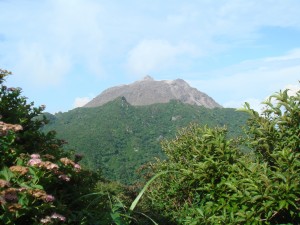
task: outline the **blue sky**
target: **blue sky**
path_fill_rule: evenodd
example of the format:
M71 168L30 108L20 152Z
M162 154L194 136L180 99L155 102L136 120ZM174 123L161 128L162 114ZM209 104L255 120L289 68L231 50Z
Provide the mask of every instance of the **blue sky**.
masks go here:
M216 1L202 0L179 1L175 0L129 0L125 1L77 0L0 0L0 68L12 71L13 75L7 79L7 86L21 87L25 96L37 105L45 104L48 112L68 111L83 104L109 87L134 82L149 74L156 80L170 80L178 78L184 79L192 86L214 98L217 102L226 107L239 107L246 101L256 108L269 95L284 88L299 89L300 71L300 0L220 0Z

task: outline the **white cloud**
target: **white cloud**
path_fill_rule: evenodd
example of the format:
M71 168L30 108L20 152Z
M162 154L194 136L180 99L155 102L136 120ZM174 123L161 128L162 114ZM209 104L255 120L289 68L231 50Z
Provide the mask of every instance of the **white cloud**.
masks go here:
M300 19L297 7L300 7L300 2L292 0L283 1L271 0L264 1L256 0L247 2L238 0L234 0L228 1L222 0L217 2L211 1L201 1L196 3L178 2L174 2L173 10L166 10L165 14L158 10L156 15L159 22L153 19L149 24L149 18L141 16L140 24L145 26L135 26L129 29L130 32L141 38L135 40L135 45L129 52L127 63L130 72L141 75L155 71L160 71L166 68L172 68L176 66L178 61L175 60L185 53L185 59L189 64L196 59L201 60L201 57L210 56L241 46L246 47L259 45L255 41L262 37L262 32L266 27L287 28L300 29ZM183 39L187 48L175 43L181 43ZM145 38L145 35L149 37L160 37L155 39Z
M288 95L292 96L296 96L297 92L298 92L300 91L300 87L299 85L290 84L286 85L283 89L283 90L288 89Z
M168 41L164 40L143 40L129 52L128 60L127 65L130 71L137 75L143 75L151 73L153 71L159 70L175 64L177 62L176 58L184 54L193 54L193 50L192 46L184 43L176 45L171 45Z
M20 58L17 64L16 69L16 74L21 74L25 76L30 79L29 81L33 84L43 86L54 85L60 83L63 78L65 74L69 72L71 65L70 58L66 55L58 53L60 52L54 53L50 53L45 50L42 45L36 43L34 44L28 44L22 43L19 47L19 56Z
M2 57L2 62L9 61L12 66L12 69L23 83L30 81L34 85L57 85L78 65L89 73L100 76L103 71L101 64L102 34L97 20L101 8L99 4L92 1L86 0L66 1L58 0L54 1L37 2L29 4L24 2L21 6L14 9L15 18L7 23L6 37L10 37L6 42L4 48L8 49L8 54ZM17 27L17 29L11 29L11 27Z
M243 100L237 101L229 101L224 103L223 106L223 107L230 108L236 108L238 109L243 107L245 103L245 102L249 103L250 107L255 110L259 112L262 110L263 106L262 104L261 104L263 100L261 99L248 98Z
M267 100L270 96L272 93L270 93L270 95L263 98L259 99L251 98L247 98L243 100L237 101L229 101L224 103L223 105L224 107L233 108L239 108L243 107L245 102L249 103L251 108L259 112L261 112L263 108L265 108L264 104L262 104L262 102ZM293 96L295 96L298 91L300 90L300 86L299 85L289 84L287 85L286 85L280 90L284 90L288 89L288 95ZM275 103L275 101L271 101L274 103ZM278 92L279 90L275 91Z
M250 96L254 99L258 99L276 91L286 84L295 84L299 78L300 50L296 49L282 56L272 56L257 60L248 61L217 71L200 67L206 62L216 59L216 68L238 62L240 53L244 58L249 48L250 57L255 58L255 49L261 56L265 45L275 53L297 44L283 44L278 48L272 41L289 42L288 33L297 34L300 28L300 0L258 0L244 1L240 0L198 1L163 1L155 0L150 2L138 1L104 1L86 0L0 1L0 27L2 28L0 36L0 64L16 74L11 78L17 80L18 85L34 91L36 96L43 98L43 94L37 92L37 86L51 86L60 84L69 93L73 92L70 88L79 86L82 80L94 82L94 75L102 77L107 74L121 83L127 82L122 75L126 72L141 76L150 73L165 74L169 75L174 72L185 79L185 72L192 73L207 71L207 80L193 81L197 87L213 97L218 96L218 100L221 104L230 101L242 102ZM286 31L287 35L278 35L274 40L270 34L273 30ZM218 62L220 53L230 56L223 62ZM94 84L81 87L87 91L97 85L95 81ZM108 82L103 79L101 84L105 86ZM266 37L270 38L270 42L266 41Z
M81 107L88 103L90 100L91 102L91 98L89 97L77 97L74 102L73 106L75 107L73 108Z
M268 57L263 60L266 62L271 62L286 61L296 59L300 60L300 48L295 48L297 49L294 49L290 51L286 54L282 56L274 57Z
M229 101L224 103L223 106L223 107L230 108L243 108L245 102L249 103L250 107L256 111L261 113L264 108L265 110L266 106L262 103L265 101L270 97L270 95L260 99L251 98L247 98L243 100L235 101ZM295 96L298 91L300 90L300 86L298 85L288 84L290 85L286 85L280 90L284 90L288 89L288 95L293 96ZM273 98L271 101L274 105L276 102ZM277 91L279 91L278 89ZM271 94L273 94L272 92Z
M65 1L62 0L58 1L54 1L53 6L52 19L49 25L50 32L54 35L54 39L57 49L63 49L71 55L73 64L83 64L89 72L99 75L98 73L102 72L101 63L102 56L103 36L101 28L101 24L99 21L99 15L101 15L102 8L101 5L94 1L87 0Z
M190 80L189 83L213 97L218 96L215 100L224 105L232 107L236 107L247 101L253 102L252 104L256 105L264 100L264 98L282 89L288 88L295 90L299 80L300 68L300 55L296 57L291 57L291 51L286 54L281 56L275 57L271 60L268 58L264 58L245 62L223 69L212 72L212 76L206 80Z
M256 39L262 28L271 26L276 27L300 28L300 18L297 10L300 6L300 2L296 0L268 0L264 1L256 0L246 2L238 0L202 1L186 2L174 1L170 7L170 2L153 1L148 5L144 3L138 3L134 1L105 3L91 0L78 0L70 1L58 0L54 1L48 0L34 3L27 1L16 5L6 5L6 10L0 10L0 20L4 21L0 26L6 26L4 36L13 41L4 43L12 45L7 50L15 53L3 53L3 55L19 54L18 58L14 55L8 60L21 69L25 66L25 70L40 71L39 66L32 61L23 59L27 57L26 50L31 58L34 48L30 50L30 46L40 46L37 56L41 55L45 70L51 71L55 58L62 59L61 64L68 62L65 66L55 66L62 71L56 71L57 81L61 80L78 65L89 74L102 76L105 72L107 56L112 60L124 60L124 55L129 52L126 62L129 70L136 74L143 74L176 65L182 55L194 58L201 56L210 55L223 51L244 41ZM41 82L48 77L35 73L33 77L41 76ZM16 46L23 46L22 49L16 49Z

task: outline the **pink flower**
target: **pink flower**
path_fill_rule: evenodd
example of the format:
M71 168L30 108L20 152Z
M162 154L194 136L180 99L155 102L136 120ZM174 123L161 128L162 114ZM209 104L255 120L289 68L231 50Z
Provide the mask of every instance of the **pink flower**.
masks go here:
M46 202L53 202L55 199L56 198L52 195L47 195L42 199Z
M68 182L69 180L70 182L70 177L67 177L69 176L62 174L64 175L60 175L59 178L63 180Z
M73 161L65 157L66 158L61 158L60 160L63 164L67 166L67 165L71 165L74 166L75 164Z
M82 167L78 164L76 164L75 163L74 168L76 172L80 172L81 168Z
M58 165L53 163L49 161L45 161L47 162L43 162L41 165L41 167L43 167L47 169L48 170L57 170L59 168Z
M28 163L29 166L33 166L37 165L38 166L42 163L41 159L37 158L33 158L29 160Z
M51 222L52 222L51 217L47 216L46 217L41 219L40 222L43 224L47 224Z
M57 213L53 213L51 216L47 216L39 221L43 224L47 224L51 223L51 224L53 223L53 219L58 220L63 222L67 219L65 217Z
M38 154L31 154L31 159L40 159L40 155Z
M67 219L65 217L57 213L53 213L51 216L51 218L55 219L59 219L60 221L64 221Z

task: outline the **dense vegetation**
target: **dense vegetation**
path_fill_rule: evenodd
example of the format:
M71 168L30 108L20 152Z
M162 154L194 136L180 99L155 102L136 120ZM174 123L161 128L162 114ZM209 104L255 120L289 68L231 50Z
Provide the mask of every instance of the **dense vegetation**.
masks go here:
M1 224L86 224L113 225L160 224L167 225L186 224L190 225L211 224L299 224L300 216L300 91L294 96L289 96L287 90L274 94L265 103L265 110L260 115L246 104L243 110L248 113L249 117L245 130L245 136L238 137L230 135L225 127L212 127L193 124L180 130L175 138L163 140L162 147L167 157L151 163L144 167L146 182L139 191L137 198L135 191L102 178L100 173L88 170L80 165L81 156L72 154L63 147L63 141L56 138L54 132L41 132L41 128L47 121L40 115L45 107L35 107L22 96L20 89L10 88L3 85L4 78L9 75L8 71L0 70L0 154L0 218ZM248 153L243 152L245 148L252 150Z
M138 179L138 174L134 172L142 165L157 158L164 159L165 155L161 149L160 142L164 139L174 138L178 129L186 126L190 123L206 124L210 127L228 125L229 136L239 136L242 132L241 126L245 125L248 115L241 112L237 112L233 109L223 108L208 109L206 108L182 103L178 101L174 101L146 106L133 106L127 103L126 99L123 97L99 107L93 108L78 108L65 113L60 113L53 115L46 115L50 119L50 123L44 127L45 131L55 130L58 137L68 141L68 147L74 149L80 150L85 156L86 161L83 161L92 169L101 168L105 177L127 184L132 183Z
M176 139L165 141L162 146L168 157L167 160L158 162L152 166L154 174L162 173L150 187L148 197L151 201L152 208L164 215L176 224L299 224L300 216L300 92L295 96L289 96L287 90L271 96L265 103L266 107L261 116L246 104L244 110L250 114L246 132L248 136L244 139L227 138L226 129L220 128L211 128L194 125L180 131ZM245 145L254 152L250 154L242 154L241 149Z

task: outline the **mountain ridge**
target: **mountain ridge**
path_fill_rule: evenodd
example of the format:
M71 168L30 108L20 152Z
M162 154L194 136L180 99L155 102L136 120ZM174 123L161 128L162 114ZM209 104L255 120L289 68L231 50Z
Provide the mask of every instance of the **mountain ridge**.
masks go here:
M125 97L128 102L132 105L149 105L157 103L166 103L172 100L178 100L184 103L194 105L203 106L207 108L221 108L223 107L219 104L212 98L206 94L190 86L187 82L182 79L168 80L162 80L158 81L154 80L151 76L146 76L141 80L136 81L130 84L121 85L112 87L105 90L85 105L83 107L94 107L101 106L106 103L114 100L119 97Z

